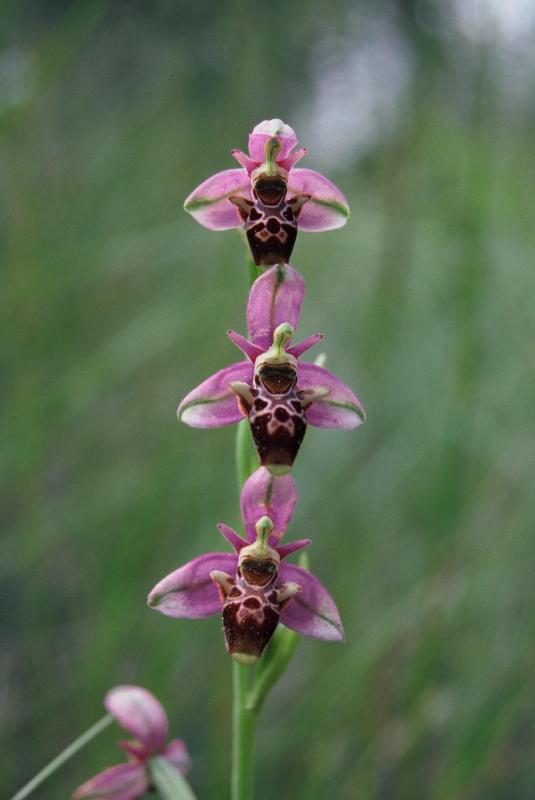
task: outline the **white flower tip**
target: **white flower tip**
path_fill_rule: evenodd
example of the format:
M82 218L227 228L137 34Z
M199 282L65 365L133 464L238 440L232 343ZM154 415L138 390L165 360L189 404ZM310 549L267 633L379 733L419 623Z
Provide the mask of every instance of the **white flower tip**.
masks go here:
M295 136L295 133L292 127L286 124L281 120L277 118L269 120L265 120L255 126L252 132L254 134L262 134L272 136L284 136L286 137Z

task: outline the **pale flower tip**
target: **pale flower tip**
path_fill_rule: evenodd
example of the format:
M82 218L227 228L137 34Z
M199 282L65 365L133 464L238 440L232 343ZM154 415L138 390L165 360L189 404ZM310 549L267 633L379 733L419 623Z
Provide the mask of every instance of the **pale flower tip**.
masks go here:
M291 465L279 464L271 464L266 466L266 467L271 474L276 477L280 477L286 475L291 472Z
M293 338L294 334L294 329L292 325L288 322L284 322L277 326L274 332L273 340L275 345L279 343L286 344Z
M270 120L265 120L255 126L251 134L262 134L274 137L277 136L295 137L295 133L293 129L290 125L286 124L279 118L274 118Z
M232 658L241 665L248 666L255 664L258 660L258 657L254 655L245 653L238 653L234 652L236 653L232 653Z
M295 595L299 594L302 590L302 586L294 582L289 582L284 584L283 584L277 588L277 600L279 604L288 603Z
M255 526L257 534L258 539L267 542L267 541L273 530L273 523L269 516L264 515L257 521Z
M158 593L153 590L152 589L147 598L147 606L151 608L157 608L160 602L162 595Z

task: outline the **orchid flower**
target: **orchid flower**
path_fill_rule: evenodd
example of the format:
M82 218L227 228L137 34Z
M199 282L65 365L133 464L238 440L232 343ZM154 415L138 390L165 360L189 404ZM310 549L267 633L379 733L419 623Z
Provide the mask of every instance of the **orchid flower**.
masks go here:
M302 539L283 545L278 544L291 519L297 498L295 484L290 474L276 479L262 466L246 480L241 495L241 509L245 532L245 540L224 523L217 525L220 531L233 547L235 552L211 552L197 557L161 580L149 594L148 604L169 617L196 619L222 613L227 651L242 663L251 664L260 657L279 622L303 635L324 640L343 641L343 628L334 601L318 579L306 569L283 561L289 555L309 545L310 539Z
M185 743L181 740L175 739L166 745L168 729L168 720L165 710L158 700L147 690L141 687L124 685L116 687L107 693L104 703L107 710L129 734L134 737L135 741L120 741L120 745L127 754L128 762L105 770L83 784L73 794L73 800L79 800L83 798L117 800L134 800L143 796L152 787L148 767L151 758L160 756L181 774L185 774L190 764L190 759Z
M292 128L278 119L264 121L255 127L249 137L249 156L236 149L231 152L242 168L225 170L207 179L191 193L185 201L184 208L202 225L214 231L244 226L255 263L263 266L289 262L298 230L321 231L342 227L350 214L348 204L340 190L320 173L304 168L295 168L295 164L308 153L305 147L294 151L298 141Z
M326 369L313 363L297 361L301 355L323 338L320 333L290 347L290 342L298 322L305 291L304 281L298 272L288 265L273 266L257 278L250 291L247 308L247 322L250 340L233 331L228 332L229 337L247 358L222 369L204 381L183 399L177 410L179 419L192 427L207 428L223 426L237 422L246 417L249 421L261 464L275 474L283 474L291 469L308 424L322 428L354 429L364 420L365 413L360 401L344 383Z

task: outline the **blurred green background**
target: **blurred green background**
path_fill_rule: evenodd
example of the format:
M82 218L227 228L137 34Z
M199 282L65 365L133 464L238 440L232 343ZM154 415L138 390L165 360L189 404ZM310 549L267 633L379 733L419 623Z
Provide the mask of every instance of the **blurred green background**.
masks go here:
M301 497L288 535L312 535L311 567L336 597L348 638L343 647L303 639L293 664L263 710L258 739L257 798L368 800L532 800L535 793L533 446L535 387L533 379L535 199L535 4L529 0L398 0L394 2L127 2L25 2L5 2L0 11L0 124L3 422L2 646L0 657L2 795L9 795L101 714L104 692L118 682L137 682L153 690L170 712L172 734L186 738L194 758L191 780L201 799L228 797L230 670L218 619L178 623L145 608L146 593L165 573L204 551L222 547L215 523L239 524L233 460L234 430L194 431L176 423L176 402L200 380L237 357L224 332L231 327L243 332L247 282L242 243L236 234L206 232L181 210L183 199L205 176L235 165L229 154L259 120L277 116L292 124L310 152L306 165L326 173L347 193L353 216L341 232L300 235L292 260L308 282L300 336L324 330L328 365L356 389L368 411L368 424L354 433L309 430L294 472ZM40 799L58 800L95 772L121 760L115 727L95 741L36 793Z

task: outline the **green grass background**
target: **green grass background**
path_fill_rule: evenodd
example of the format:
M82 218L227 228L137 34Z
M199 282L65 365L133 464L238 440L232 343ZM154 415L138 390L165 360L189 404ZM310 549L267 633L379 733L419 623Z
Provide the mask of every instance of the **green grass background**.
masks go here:
M449 2L324 3L42 2L5 3L0 12L0 87L8 98L0 110L1 241L3 530L0 545L2 644L0 659L2 796L8 796L101 714L104 692L119 682L138 682L155 692L170 713L172 734L186 738L194 758L191 779L200 799L228 797L231 668L217 619L179 623L146 609L145 594L165 573L206 550L222 548L215 523L239 524L232 430L194 431L176 423L175 404L197 382L236 358L226 328L245 331L246 270L239 236L205 231L180 209L184 197L206 176L233 165L228 150L246 145L246 134L258 120L278 116L295 125L303 145L314 135L307 129L324 42L342 41L357 53L368 45L366 20L385 17L409 53L411 76L397 125L385 120L372 143L325 170L311 151L306 165L328 172L351 201L352 218L341 232L300 235L292 260L309 286L299 335L324 331L328 366L356 389L368 411L368 423L354 433L309 430L294 471L300 498L289 536L312 536L311 568L328 585L340 608L348 639L343 647L304 639L290 668L263 710L258 734L257 791L259 800L531 800L535 794L533 443L535 384L533 380L535 197L533 70L507 70L494 39L472 40L453 24ZM115 727L102 735L36 793L42 800L58 800L101 768L121 761ZM348 114L359 98L348 91ZM22 77L8 70L14 58Z

